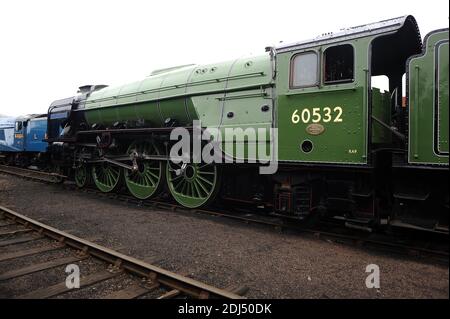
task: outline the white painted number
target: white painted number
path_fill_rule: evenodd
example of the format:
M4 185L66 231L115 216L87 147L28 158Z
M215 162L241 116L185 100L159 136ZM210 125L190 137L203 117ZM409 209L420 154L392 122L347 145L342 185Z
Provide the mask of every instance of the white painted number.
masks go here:
M301 115L298 114L299 110L297 109L292 113L291 119L292 123L296 124L300 122L307 124L308 122L317 123L321 122L327 123L333 120L336 123L343 122L342 116L343 114L343 110L341 106L337 106L332 109L329 107L324 107L321 111L321 108L312 108L312 112L309 108L305 108L301 111Z
M327 107L324 108L325 116L323 120L323 122L327 123L331 121L332 117L331 116L331 108Z
M311 115L309 109L304 109L301 114L302 121L305 123L309 122Z
M320 112L320 108L313 108L313 117L312 121L313 123L317 123L320 122L322 117L321 116Z
M296 124L299 123L300 119L299 115L297 114L298 110L295 110L293 113L291 118L292 122L292 123Z
M340 106L336 107L335 107L333 111L336 113L337 113L337 115L334 120L334 122L342 122L342 118L341 118L343 110L342 111L342 107L338 107Z

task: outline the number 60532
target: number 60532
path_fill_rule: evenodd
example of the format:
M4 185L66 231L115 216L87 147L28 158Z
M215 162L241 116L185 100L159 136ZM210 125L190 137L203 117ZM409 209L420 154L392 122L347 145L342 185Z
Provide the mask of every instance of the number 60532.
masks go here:
M319 108L320 107L310 109L305 107L299 114L299 110L297 109L292 113L291 119L292 123L296 124L300 122L307 123L317 123L321 122L325 123L332 122L338 123L343 121L342 116L343 111L341 106L337 106L333 108L329 107Z

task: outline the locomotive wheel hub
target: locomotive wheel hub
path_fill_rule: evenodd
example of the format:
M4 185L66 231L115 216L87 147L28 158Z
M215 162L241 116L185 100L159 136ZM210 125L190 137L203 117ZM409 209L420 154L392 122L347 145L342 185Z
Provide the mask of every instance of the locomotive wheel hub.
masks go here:
M140 160L137 160L137 172L140 172L138 173L143 174L145 171L146 167L144 161Z
M187 180L191 180L192 181L196 176L197 171L196 170L195 166L191 165L186 165L185 169L184 170L184 176Z

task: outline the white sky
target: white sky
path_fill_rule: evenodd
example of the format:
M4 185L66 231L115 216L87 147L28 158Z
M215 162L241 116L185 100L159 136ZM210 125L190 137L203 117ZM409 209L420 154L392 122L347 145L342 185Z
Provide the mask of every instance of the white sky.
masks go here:
M434 29L448 27L448 17L449 5L447 0L409 1L386 0L294 1L281 0L269 1L258 0L254 1L237 0L217 1L188 1L86 0L16 0L12 1L0 1L0 114L15 115L46 112L48 107L53 100L74 95L79 86L87 84L103 84L116 85L143 78L156 69L191 63L202 64L226 60L249 54L262 54L266 46L277 44L281 41L290 42L311 38L323 33L353 26L409 14L414 15L418 22L422 36Z

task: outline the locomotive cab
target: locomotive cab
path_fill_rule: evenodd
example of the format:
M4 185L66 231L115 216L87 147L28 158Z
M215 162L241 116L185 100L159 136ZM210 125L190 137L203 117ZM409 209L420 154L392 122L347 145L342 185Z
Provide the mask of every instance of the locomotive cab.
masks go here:
M406 62L409 57L422 51L421 39L415 19L411 15L352 28L335 33L327 33L317 38L276 48L277 53L278 71L276 84L278 92L277 117L279 132L279 159L299 168L314 166L314 173L304 174L287 174L278 178L279 186L274 205L281 214L300 217L319 211L333 218L343 219L350 227L367 229L387 219L390 204L388 172L391 164L391 151L395 148L406 152L406 113L401 106L402 77L406 70ZM383 92L371 84L383 75L387 91Z
M28 166L34 164L40 166L43 162L45 155L47 144L44 140L47 127L46 114L33 114L17 118L14 125L14 131L12 147L13 149L14 155L10 157L9 162L14 163L20 166Z
M69 98L63 99L55 101L50 105L48 112L48 119L47 140L52 141L59 138L62 130L67 123L71 112L74 99L74 96Z
M278 127L284 129L280 131L279 155L281 159L298 162L346 165L372 165L374 144L391 144L391 133L399 137L406 132L402 125L390 122L394 119L400 123L402 119L397 113L401 104L402 78L406 71L406 62L409 57L421 52L421 40L416 23L412 15L348 29L335 34L327 34L315 39L276 48L277 53L278 71L276 84L279 92L278 101ZM385 93L372 87L372 80L380 76L385 76L388 89Z
M14 134L14 141L13 145L18 151L22 151L24 150L25 140L24 128L25 129L27 122L27 121L20 118L18 119L17 119L15 123Z

